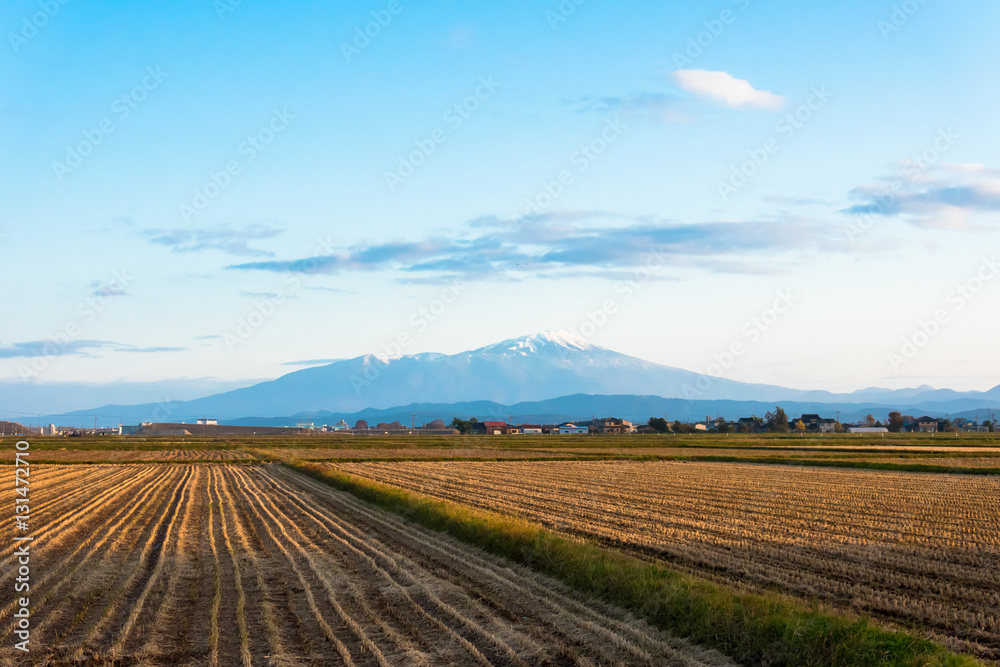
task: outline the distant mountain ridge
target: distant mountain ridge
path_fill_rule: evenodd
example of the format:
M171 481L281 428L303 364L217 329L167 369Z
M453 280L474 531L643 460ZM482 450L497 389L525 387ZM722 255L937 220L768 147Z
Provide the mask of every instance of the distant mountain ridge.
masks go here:
M193 400L129 406L113 405L71 413L67 416L116 415L128 423L144 421L175 421L207 416L229 421L250 417L266 419L324 412L331 414L356 414L365 410L382 410L414 404L452 405L472 401L486 401L506 406L583 395L656 397L698 403L728 401L768 403L849 404L919 406L943 406L957 411L983 408L991 403L1000 407L1000 386L985 392L963 392L925 387L901 390L867 389L847 394L798 390L773 385L744 383L653 363L601 347L565 331L546 331L451 355L436 353L388 356L371 354L295 371L273 380Z

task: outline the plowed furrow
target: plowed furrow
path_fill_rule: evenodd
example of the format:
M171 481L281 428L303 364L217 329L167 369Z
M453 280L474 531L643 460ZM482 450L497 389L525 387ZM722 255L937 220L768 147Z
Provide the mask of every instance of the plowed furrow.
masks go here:
M120 508L97 526L88 527L89 537L76 545L56 560L50 555L46 558L47 564L33 585L38 592L34 599L35 613L45 610L50 600L59 598L82 569L89 576L93 573L84 569L95 554L103 555L106 544L114 544L130 533L143 514L142 509L151 509L161 491L166 490L166 480L162 477L149 477L140 475L134 477L130 486L123 486L119 491L120 495L135 495ZM61 606L45 616L36 628L36 632L43 635L47 625L60 616L62 608L74 608L79 602L77 594L87 590L84 582L76 582L68 598L61 599ZM0 620L13 612L13 601L0 610ZM39 551L43 556L47 555L46 543L42 543ZM86 598L91 602L95 601L99 596L89 593ZM0 639L5 639L12 629L6 628ZM136 491L132 491L135 486L141 487Z
M433 624L456 637L461 645L469 650L475 649L474 656L490 663L489 657L480 652L487 649L498 654L493 658L505 664L526 665L508 644L477 622L476 618L489 619L489 615L468 600L463 600L471 608L462 613L414 576L366 535L367 539L358 538L360 531L350 526L341 525L330 517L326 517L326 523L292 496L288 494L271 478L266 477L271 486L263 491L263 495L280 494L286 502L286 507L296 507L321 528L335 527L336 532L330 534L339 545L384 576L387 582L397 587L413 604L421 614L432 620Z
M304 561L308 562L299 549L297 559L286 545L291 542L282 524L260 501L265 500L251 488L248 490L247 478L238 472L235 475L237 492L248 499L247 503L255 517L256 523L267 537L270 544L274 545L283 555L289 567L297 580L309 610L320 629L340 658L347 665L356 665L353 654L362 654L363 645L358 645L352 652L327 621L326 616L318 605L313 592L316 577L314 573L307 577L300 564Z
M140 598L144 581L149 579L160 561L163 551L164 543L176 518L184 489L194 470L188 467L184 472L183 476L170 495L169 501L150 532L135 563L129 568L127 577L114 593L110 603L87 635L83 645L101 645L109 643L106 638L114 633L114 627L123 628L129 621L130 615ZM77 655L78 659L83 659L84 655L82 649Z
M350 506L352 519L357 515L366 519L360 527L365 532L385 532L387 527L402 538L391 541L394 552L407 554L423 563L433 563L436 572L447 571L452 581L462 581L465 589L477 593L482 602L512 620L536 616L540 610L545 610L552 623L553 637L546 643L585 647L577 641L581 625L607 642L607 646L617 648L643 664L656 664L656 659L641 647L649 646L661 655L669 656L678 664L701 664L686 655L693 651L685 642L675 641L673 645L642 632L631 623L602 615L575 600L554 590L553 581L541 586L533 574L522 569L517 573L509 567L497 567L497 563L437 536L431 538L412 525L393 517L389 517L349 496L338 498L338 504ZM337 492L289 471L280 470L273 474L312 492L312 497L325 499ZM597 649L597 657L603 662L615 662L618 658L598 645L590 650L591 655Z
M464 665L535 667L617 665L731 665L725 658L668 637L611 607L577 596L547 578L411 523L282 466L220 463L39 467L33 494L43 514L36 516L39 541L32 546L32 665L142 665L146 667L347 665L361 667ZM21 664L11 642L11 602L4 600L0 609L0 665ZM12 583L10 574L0 577L0 587Z
M48 513L37 511L34 506L29 524L36 539L33 546L39 551L77 532L82 529L81 518L86 518L95 513L103 505L108 502L108 489L113 489L112 494L119 495L120 490L114 487L123 479L128 485L133 481L126 472L99 478L101 483L90 485L82 489L70 481L66 485L78 489L68 495L80 503L56 504L57 514L51 506ZM0 559L0 571L7 571L14 558L13 552L15 547L6 544L0 553L6 554ZM36 487L30 491L32 498L45 497L49 494L58 494L62 492L61 488L41 490ZM13 533L12 526L8 525L6 529Z

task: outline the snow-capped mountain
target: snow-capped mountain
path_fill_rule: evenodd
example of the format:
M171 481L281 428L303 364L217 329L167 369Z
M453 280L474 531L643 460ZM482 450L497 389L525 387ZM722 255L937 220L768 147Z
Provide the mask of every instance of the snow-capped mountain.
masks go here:
M903 400L912 405L924 398L942 403L975 394L977 398L1000 398L1000 391L959 393L948 390L885 390L871 389L849 394L796 390L777 386L745 383L704 375L643 360L606 349L568 332L547 331L452 355L433 353L388 356L371 354L292 372L277 379L195 400L171 402L154 406L105 406L100 413L121 415L127 420L173 421L194 416L210 416L222 419L283 416L320 411L350 413L369 408L382 409L418 403L456 403L466 401L492 401L504 404L543 400L579 394L638 395L692 400L781 401L876 403Z

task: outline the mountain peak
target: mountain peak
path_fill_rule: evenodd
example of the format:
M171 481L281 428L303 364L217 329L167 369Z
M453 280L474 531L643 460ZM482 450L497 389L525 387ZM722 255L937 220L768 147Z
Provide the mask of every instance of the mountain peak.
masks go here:
M546 351L570 350L575 351L598 350L603 348L592 344L582 337L574 333L562 330L546 330L541 332L507 340L484 347L476 351L506 354L512 352L526 356L530 354Z
M530 341L543 341L563 347L579 349L588 349L598 347L590 343L584 338L574 333L563 330L546 330L544 331L527 337L523 340Z

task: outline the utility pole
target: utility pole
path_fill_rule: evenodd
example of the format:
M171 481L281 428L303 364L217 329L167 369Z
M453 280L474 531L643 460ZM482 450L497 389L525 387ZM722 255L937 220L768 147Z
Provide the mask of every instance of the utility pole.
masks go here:
M415 430L415 413L411 413L411 430Z

